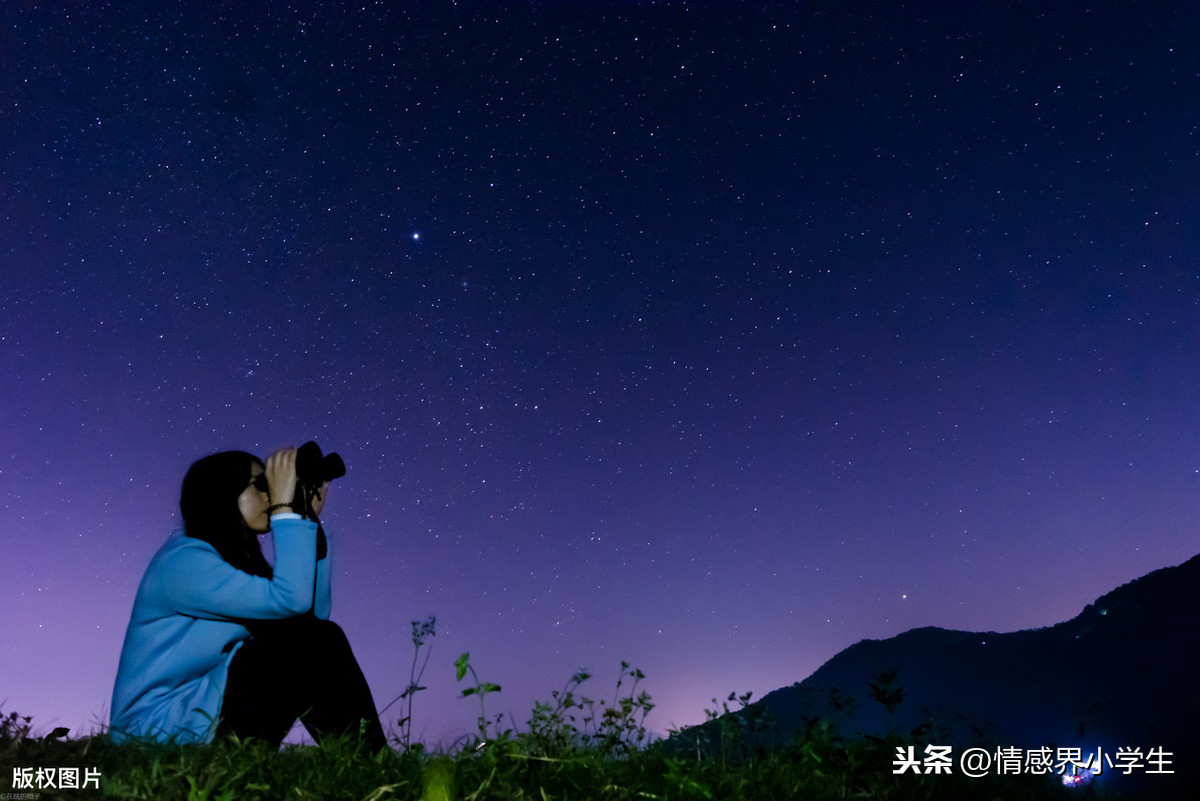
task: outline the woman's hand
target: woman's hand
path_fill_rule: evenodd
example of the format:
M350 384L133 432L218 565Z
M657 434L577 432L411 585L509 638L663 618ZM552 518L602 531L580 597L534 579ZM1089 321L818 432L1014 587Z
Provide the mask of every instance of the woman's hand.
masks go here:
M297 449L293 447L288 447L277 450L269 456L265 464L265 473L268 485L268 492L271 505L290 504L294 498L297 480L296 469L296 459Z

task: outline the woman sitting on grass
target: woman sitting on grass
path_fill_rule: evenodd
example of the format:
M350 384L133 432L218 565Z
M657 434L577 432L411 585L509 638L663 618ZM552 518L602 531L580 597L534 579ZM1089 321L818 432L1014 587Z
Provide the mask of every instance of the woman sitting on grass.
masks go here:
M215 454L195 462L184 478L180 504L185 530L175 532L153 557L139 586L124 642L113 695L110 732L117 742L130 738L180 742L206 742L223 735L262 739L276 749L299 717L317 742L329 735L360 735L372 751L387 747L370 691L342 629L330 620L330 562L315 519L325 504L328 482L318 490L311 505L313 520L305 519L291 507L297 481L295 447L272 453L265 465L254 455L234 451ZM256 538L269 530L274 534L275 566L268 565Z

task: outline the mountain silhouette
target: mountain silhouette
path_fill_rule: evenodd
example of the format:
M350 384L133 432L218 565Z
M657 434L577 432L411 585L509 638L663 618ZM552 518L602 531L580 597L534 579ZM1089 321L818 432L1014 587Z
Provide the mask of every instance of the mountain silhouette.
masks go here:
M1007 633L955 631L932 627L913 629L886 640L863 640L839 653L801 682L776 690L742 710L728 713L741 722L771 720L770 733L752 733L760 747L782 744L820 719L845 738L899 734L922 742L963 747L985 744L1024 749L1070 747L1113 755L1121 747L1170 751L1172 764L1163 767L1178 774L1195 774L1200 751L1200 641L1200 559L1200 555L1178 566L1156 570L1103 595L1073 619L1045 628ZM675 735L686 741L691 729Z

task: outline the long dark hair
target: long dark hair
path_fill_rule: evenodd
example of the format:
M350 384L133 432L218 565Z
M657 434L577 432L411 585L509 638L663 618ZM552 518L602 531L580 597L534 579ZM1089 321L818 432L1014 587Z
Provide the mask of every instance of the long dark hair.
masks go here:
M238 497L247 487L255 464L264 466L258 457L242 451L226 451L200 459L189 468L182 483L180 506L186 535L206 542L213 546L225 561L244 572L270 578L273 572L261 550L257 534L246 526L238 506Z

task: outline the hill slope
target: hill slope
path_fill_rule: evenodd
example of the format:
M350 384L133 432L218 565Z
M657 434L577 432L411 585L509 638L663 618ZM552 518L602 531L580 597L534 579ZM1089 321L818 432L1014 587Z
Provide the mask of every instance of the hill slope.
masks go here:
M1176 771L1194 771L1193 758L1200 754L1200 642L1200 559L1198 555L1182 565L1157 570L1107 593L1070 620L1050 627L1009 633L951 631L932 627L910 630L887 640L863 640L833 657L807 679L768 694L740 715L766 712L778 726L773 740L781 743L815 719L824 719L845 737L918 731L927 743L965 745L983 742L1026 749L1044 746L1074 746L1113 753L1118 746L1165 749L1174 753ZM896 671L890 689L902 688L903 697L891 712L873 697L869 685L887 671Z

